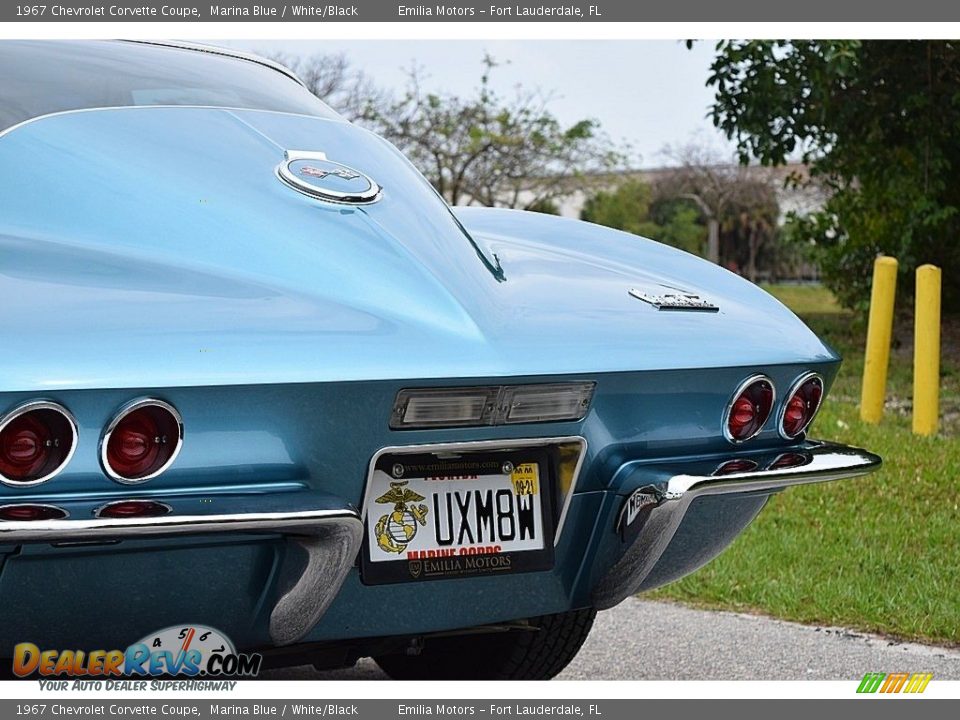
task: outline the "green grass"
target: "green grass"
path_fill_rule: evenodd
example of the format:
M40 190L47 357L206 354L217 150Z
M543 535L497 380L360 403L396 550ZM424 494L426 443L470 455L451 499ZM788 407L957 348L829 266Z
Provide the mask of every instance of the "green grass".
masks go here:
M829 292L818 287L775 286L769 289L845 356L844 366L810 435L871 449L885 458L881 472L861 479L795 488L774 496L754 524L721 556L690 577L656 591L653 595L702 606L757 612L803 622L844 626L906 638L960 645L960 409L960 351L956 317L944 323L941 400L943 430L939 437L923 438L911 434L909 409L912 390L912 320L898 316L888 382L888 403L884 421L876 427L859 421L858 407L865 327L863 319L838 307Z

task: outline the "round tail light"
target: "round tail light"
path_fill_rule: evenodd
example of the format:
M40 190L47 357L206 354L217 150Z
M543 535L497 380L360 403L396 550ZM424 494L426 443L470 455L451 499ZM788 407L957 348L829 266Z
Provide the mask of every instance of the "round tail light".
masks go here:
M0 520L5 521L33 521L55 519L65 519L69 514L63 509L53 505L37 504L12 504L0 507Z
M117 519L128 518L156 517L168 514L171 510L171 506L159 502L147 500L122 500L107 504L95 511L95 517L113 518Z
M794 439L803 433L812 421L820 407L824 392L823 378L814 373L809 373L800 377L791 388L781 411L780 424L780 435L786 439Z
M737 389L727 409L724 421L724 434L729 441L735 443L745 442L760 433L770 414L774 403L775 391L772 379L762 375L756 375L745 380Z
M172 464L181 448L183 436L183 424L180 416L174 407L160 400L147 399L133 402L124 408L109 425L101 443L101 459L104 470L114 480L124 483L139 483L157 476Z
M25 486L39 484L51 478L63 469L70 459L76 447L77 435L76 422L66 409L55 403L43 401L33 401L17 407L0 420L0 482L13 486Z

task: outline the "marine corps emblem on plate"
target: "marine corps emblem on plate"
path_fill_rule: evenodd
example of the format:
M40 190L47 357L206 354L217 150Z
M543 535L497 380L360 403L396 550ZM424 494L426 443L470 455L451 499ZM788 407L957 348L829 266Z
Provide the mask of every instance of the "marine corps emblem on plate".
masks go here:
M425 500L424 496L407 488L408 481L390 482L390 489L374 501L380 504L394 504L393 511L380 517L375 527L375 534L378 546L387 553L402 553L415 536L419 526L424 526L429 509L425 504L410 505Z

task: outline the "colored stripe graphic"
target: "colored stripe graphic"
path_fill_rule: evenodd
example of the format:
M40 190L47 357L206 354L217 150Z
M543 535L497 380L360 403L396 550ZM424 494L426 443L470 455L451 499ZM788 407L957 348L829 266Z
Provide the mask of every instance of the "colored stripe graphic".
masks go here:
M908 674L906 673L890 673L887 677L880 690L881 693L895 693L899 692L906 681Z
M856 692L869 694L878 692L887 694L904 693L918 694L923 693L933 676L929 673L866 673L858 687Z
M879 688L885 676L885 673L866 673L863 678L860 685L857 690L857 693L875 693Z
M911 677L904 692L909 693L922 693L932 678L932 673L914 673Z

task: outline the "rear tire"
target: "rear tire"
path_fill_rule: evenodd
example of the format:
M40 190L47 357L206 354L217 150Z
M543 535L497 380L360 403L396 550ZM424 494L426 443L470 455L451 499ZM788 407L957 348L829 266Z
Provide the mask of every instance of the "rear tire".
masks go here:
M373 658L383 671L394 680L544 680L552 678L564 669L577 654L588 635L597 612L591 608L533 618L528 621L533 629L513 629L508 631L445 637L426 637L420 655L390 654Z

